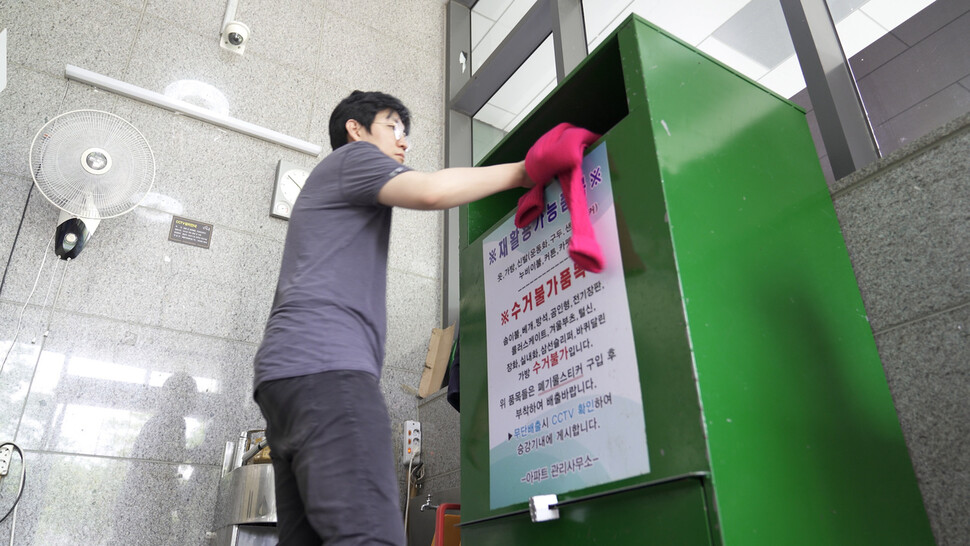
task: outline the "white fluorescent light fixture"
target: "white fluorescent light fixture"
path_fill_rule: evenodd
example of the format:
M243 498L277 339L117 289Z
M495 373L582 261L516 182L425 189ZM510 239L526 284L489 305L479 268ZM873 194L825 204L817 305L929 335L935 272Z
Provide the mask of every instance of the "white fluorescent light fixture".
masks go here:
M321 146L286 135L251 123L234 118L179 100L102 75L73 65L66 65L65 74L68 79L74 80L158 107L177 112L196 119L305 153L314 156L321 154L323 150Z

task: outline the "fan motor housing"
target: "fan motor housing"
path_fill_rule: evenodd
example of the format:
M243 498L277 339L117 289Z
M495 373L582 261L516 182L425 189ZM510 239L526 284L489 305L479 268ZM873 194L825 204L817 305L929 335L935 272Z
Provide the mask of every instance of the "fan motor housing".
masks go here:
M111 155L105 150L101 148L89 148L82 153L80 158L82 168L88 173L96 175L104 174L110 170L112 166L112 162Z
M62 222L57 226L55 234L55 253L61 260L74 259L80 253L89 237L90 233L82 218L73 217Z

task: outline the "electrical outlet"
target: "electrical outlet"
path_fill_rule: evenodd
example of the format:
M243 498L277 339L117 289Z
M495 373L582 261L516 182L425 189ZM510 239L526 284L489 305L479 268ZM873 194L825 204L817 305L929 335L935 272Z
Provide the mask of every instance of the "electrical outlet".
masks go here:
M402 459L402 464L406 465L411 464L416 464L420 462L421 446L421 426L419 422L409 420L404 423L404 431L402 441L403 446Z
M10 444L5 444L0 447L0 477L3 477L7 475L9 471L9 467L13 451L13 446Z

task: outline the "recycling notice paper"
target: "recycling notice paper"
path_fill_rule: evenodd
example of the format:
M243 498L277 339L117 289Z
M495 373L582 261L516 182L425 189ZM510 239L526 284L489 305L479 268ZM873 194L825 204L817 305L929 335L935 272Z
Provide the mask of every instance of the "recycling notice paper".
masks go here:
M490 465L490 507L494 509L529 500L533 495L562 493L650 473L641 393L605 143L584 157L583 172L590 217L607 265L598 275L575 266L567 252L571 232L570 213L557 181L545 187L546 212L526 228L516 228L512 216L486 236L483 246L486 306Z

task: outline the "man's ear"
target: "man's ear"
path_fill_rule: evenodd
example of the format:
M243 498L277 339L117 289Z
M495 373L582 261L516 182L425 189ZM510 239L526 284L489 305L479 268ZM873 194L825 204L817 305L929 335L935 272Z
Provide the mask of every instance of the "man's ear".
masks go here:
M353 119L348 119L345 124L345 128L347 133L348 138L348 142L354 142L363 139L361 134L363 127L357 120Z

